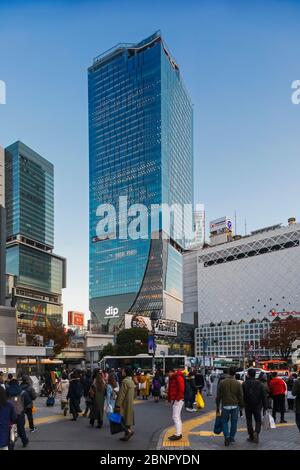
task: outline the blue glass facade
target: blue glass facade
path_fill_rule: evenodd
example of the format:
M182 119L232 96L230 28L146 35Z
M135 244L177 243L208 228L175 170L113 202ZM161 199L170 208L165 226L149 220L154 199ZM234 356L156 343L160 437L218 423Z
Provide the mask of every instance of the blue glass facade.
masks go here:
M5 197L7 218L6 235L7 240L6 251L6 273L14 276L15 281L13 298L18 316L18 327L29 328L46 321L46 318L62 322L62 305L61 300L62 290L66 284L66 260L52 253L54 241L54 174L53 165L20 141L19 140L5 149Z
M52 248L54 243L54 184L53 165L20 141L18 141L6 148L5 155L5 175L6 197L7 219L7 237L15 236L19 234L46 245Z
M95 59L88 72L89 88L90 207L90 306L93 321L105 325L112 323L106 317L105 311L111 306L118 308L120 318L126 312L148 315L154 310L162 313L164 309L163 291L176 292L177 298L182 298L181 259L180 252L184 245L184 240L172 246L169 241L151 237L150 216L148 221L149 237L145 239L120 239L120 226L117 220L116 233L109 233L106 239L98 239L96 230L99 220L97 209L100 204L113 204L118 215L126 215L119 207L119 196L127 196L127 207L139 202L149 208L154 204L193 203L193 156L192 129L193 123L192 106L183 86L178 67L171 58L159 33L137 44L121 44ZM151 230L161 234L162 228L161 219L159 225ZM176 269L173 274L168 272L168 267Z

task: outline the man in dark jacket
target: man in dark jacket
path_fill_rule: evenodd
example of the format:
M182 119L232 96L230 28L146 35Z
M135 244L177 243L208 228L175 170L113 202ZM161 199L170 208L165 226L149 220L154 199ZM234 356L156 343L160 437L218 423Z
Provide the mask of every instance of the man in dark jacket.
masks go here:
M25 390L22 390L17 379L12 379L7 389L7 393L9 401L13 404L16 412L17 418L16 422L17 426L17 430L18 434L21 439L24 448L28 445L29 441L26 434L25 427L25 411L26 407L30 404L30 398Z
M25 375L23 375L21 384L20 385L21 389L26 391L27 392L30 399L30 403L27 406L24 411L27 416L30 430L30 432L35 432L37 428L34 426L33 415L33 402L36 398L37 396L35 391L32 385L32 382L29 376Z
M249 436L248 441L258 443L259 441L259 434L261 430L261 426L262 422L261 414L262 408L264 415L268 407L268 404L266 390L261 381L257 380L255 377L256 373L255 369L251 368L248 371L248 375L245 382L242 384L244 394L245 412L247 423L248 434ZM253 429L252 416L254 417L255 423L255 430Z
M292 390L292 395L295 396L295 410L296 424L300 433L300 373L299 371L298 378L294 383Z
M70 412L73 416L72 421L76 421L78 417L79 413L81 413L80 403L82 395L83 395L83 387L80 381L80 375L79 373L76 369L73 373L69 383L69 388L68 392L67 399L70 400Z
M225 446L228 446L235 441L235 437L237 430L237 423L240 409L242 409L244 405L243 400L243 392L241 384L235 379L236 368L232 367L229 370L229 377L224 379L218 384L216 402L218 416L220 413L220 405L222 402L222 414L221 412L223 427L223 432L225 440ZM229 418L231 421L230 432L228 427Z

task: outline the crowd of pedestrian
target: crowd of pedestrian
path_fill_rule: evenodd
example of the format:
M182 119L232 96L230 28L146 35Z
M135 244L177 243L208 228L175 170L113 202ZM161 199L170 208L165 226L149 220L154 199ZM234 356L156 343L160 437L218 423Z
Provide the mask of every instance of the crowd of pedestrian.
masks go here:
M5 381L4 378L3 373L0 373L0 450L13 450L15 443L16 437L19 436L24 447L28 446L29 440L25 428L25 421L27 416L30 432L35 432L36 428L34 425L33 413L34 407L33 403L37 396L29 376L24 375L19 379L16 378L10 373Z
M212 368L174 369L165 374L158 369L153 376L152 371L133 371L131 367L116 370L77 370L58 372L52 371L46 372L44 377L47 400L59 397L62 411L65 417L69 412L73 421L77 421L80 415L89 418L89 427L102 429L105 417L110 421L110 417L117 414L121 416L122 429L124 434L121 440L127 441L133 436L134 414L134 399L147 400L152 395L154 403L167 399L172 405L172 416L176 432L168 438L173 441L182 439L182 423L181 414L184 407L189 412L198 411L198 398L203 403L203 394L205 390L207 396L212 396L214 382L216 382L216 417L221 425L226 447L235 442L239 417L245 415L249 442L258 443L262 424L271 420L276 423L278 412L280 416L280 423L285 423L286 403L288 409L295 412L297 426L300 432L300 374L292 373L282 378L275 372L268 374L260 373L258 379L254 368L248 369L246 378L233 367L218 376ZM36 395L30 376L26 375L16 378L9 374L6 381L0 372L0 450L14 449L15 437L19 436L24 448L28 445L29 440L25 428L25 420L27 416L29 432L36 432L33 415Z
M253 368L248 369L247 376L243 382L236 373L236 369L233 366L224 376L220 378L217 390L216 402L217 416L221 418L221 425L225 440L225 447L235 442L238 420L244 409L246 419L249 442L258 443L263 421L267 427L274 427L277 419L277 413L280 413L280 423L285 425L286 399L288 404L288 410L295 410L295 418L296 424L300 433L300 375L294 373L288 374L283 378L279 377L277 372L275 371L267 375L262 372L256 379L256 370ZM270 408L272 410L272 414L267 413Z

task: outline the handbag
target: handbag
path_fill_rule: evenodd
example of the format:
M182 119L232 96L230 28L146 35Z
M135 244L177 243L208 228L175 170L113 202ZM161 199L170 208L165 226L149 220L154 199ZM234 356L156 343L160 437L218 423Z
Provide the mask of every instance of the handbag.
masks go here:
M223 429L223 423L221 415L217 415L215 420L213 433L218 435L222 433Z
M33 414L37 412L37 409L34 404L32 407L32 412Z
M206 406L205 405L202 395L198 389L196 396L196 405L197 409L202 409Z
M46 405L47 407L51 407L54 406L55 402L55 397L54 395L50 395L50 397L49 395L46 401Z
M139 390L145 390L147 385L146 386L146 382L142 382L144 383L139 383Z

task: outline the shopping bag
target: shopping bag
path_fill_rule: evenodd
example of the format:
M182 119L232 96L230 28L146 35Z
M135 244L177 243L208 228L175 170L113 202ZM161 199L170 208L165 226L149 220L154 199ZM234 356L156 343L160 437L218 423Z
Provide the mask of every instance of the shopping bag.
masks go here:
M110 422L117 423L115 424L120 424L122 421L122 416L118 413L110 413L108 417Z
M202 395L198 389L196 397L196 405L197 409L202 409L206 406L205 405Z
M47 407L51 407L54 406L55 402L55 397L52 395L48 396L48 397L46 401L46 405Z
M33 414L37 412L37 409L33 404L32 408L32 412Z
M266 413L263 418L263 428L264 430L275 429L276 427L275 421L274 420L272 416L268 413Z
M115 434L123 432L126 430L126 426L125 428L123 417L120 414L116 413L110 413L108 416L108 417L110 424L110 431L112 435Z
M223 429L223 422L221 416L222 415L217 415L215 421L213 433L218 435L222 433Z

